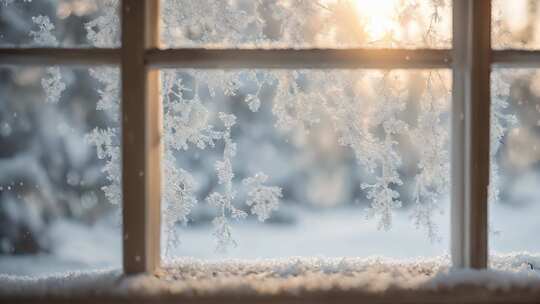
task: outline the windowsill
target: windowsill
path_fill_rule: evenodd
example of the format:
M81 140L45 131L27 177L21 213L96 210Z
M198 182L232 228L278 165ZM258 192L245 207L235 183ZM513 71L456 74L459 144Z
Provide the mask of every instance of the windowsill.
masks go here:
M481 271L448 269L448 261L445 257L403 261L378 258L364 259L349 258L345 259L295 258L286 260L206 262L190 259L178 260L167 266L155 276L141 275L127 278L122 276L120 270L106 270L90 272L71 273L39 278L0 276L0 297L18 303L23 300L30 302L66 301L70 303L107 302L121 301L128 302L144 300L155 303L171 301L190 301L247 303L292 301L309 303L330 301L344 303L362 300L390 303L428 301L441 303L450 302L536 301L540 296L540 272L518 264L523 255L515 255L511 258L497 255L497 259L511 266L504 270L487 270ZM528 255L527 259L535 259L539 257Z

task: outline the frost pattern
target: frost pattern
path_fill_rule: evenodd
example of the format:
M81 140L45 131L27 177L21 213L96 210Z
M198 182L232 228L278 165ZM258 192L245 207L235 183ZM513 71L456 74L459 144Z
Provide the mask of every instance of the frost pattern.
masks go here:
M115 126L106 129L96 128L86 137L87 142L96 146L98 158L106 161L102 170L105 174L109 184L101 188L109 202L116 205L120 205L122 197L121 151L120 106L120 73L119 69L108 67L89 68L90 75L96 79L102 86L98 89L99 98L95 109L105 112ZM87 38L93 47L98 47L117 46L120 39L119 29L120 25L119 20L117 16L118 0L107 0L103 2L102 10L106 14L85 24L87 32Z
M187 47L202 46L209 47L239 46L252 47L295 47L408 47L412 48L431 47L441 48L450 46L450 18L451 8L448 0L385 0L384 9L372 9L369 1L355 0L304 0L266 1L164 0L162 7L161 14L164 25L162 40L167 47ZM383 15L373 16L378 13Z
M272 109L276 120L275 127L299 144L313 126L328 118L338 135L338 143L353 150L358 166L371 175L372 180L361 185L371 203L367 215L377 218L381 229L391 229L393 211L403 205L397 188L404 184L399 172L402 160L398 151L398 139L407 136L422 149L414 185L414 205L412 217L417 226L425 228L430 239L437 240L437 229L432 216L440 208L439 203L449 184L448 133L443 124L443 114L449 110L448 93L438 72L429 72L425 80L425 91L419 101L420 113L416 125L409 125L401 119L407 104L407 84L400 71L365 72L361 71L182 71L194 79L194 86L188 88L183 82L184 77L177 71L165 71L161 74L164 110L164 188L163 207L166 251L179 241L174 228L176 223L187 224L192 210L199 203L195 195L197 184L191 173L177 166L176 153L194 149L210 149L223 142L223 156L214 165L221 190L210 193L205 201L219 210L213 222L219 250L235 244L230 221L243 218L248 215L236 206L237 189L233 189L232 161L237 150L230 131L235 124L235 115L219 113L223 129L210 124L210 114L199 94L200 89L208 89L211 98L221 91L225 96L237 96L242 82L249 81L256 84L256 91L244 95L244 102L250 111L257 112L261 106L260 91L265 86L276 86ZM270 15L263 15L263 1L254 1L239 8L226 1L191 1L167 0L163 6L164 40L171 44L181 42L183 46L193 44L265 44L278 41L296 46L326 44L329 40L342 46L360 45L368 47L395 46L408 46L395 27L389 29L381 39L372 40L361 34L363 29L347 23L348 14L353 14L350 0L330 2L298 0L283 1L271 6ZM110 183L102 189L110 202L117 204L121 201L121 171L120 126L113 128L92 130L86 140L95 145L98 157L106 162L103 171ZM404 1L393 16L397 20L420 20L429 26L414 45L445 46L449 41L440 26L443 11L448 9L448 1L435 0L423 2L430 6L431 12L426 20L418 10L416 1ZM247 194L246 203L259 220L265 221L278 206L281 193L280 187L263 185L269 178L262 172L242 180ZM104 14L86 24L88 41L95 47L119 46L118 0L104 1ZM99 67L89 71L101 84L97 109L105 112L120 125L119 73L117 69ZM501 91L494 96L492 116L492 157L496 154L499 142L515 117L501 114L508 106L506 99L508 82L494 78L495 88ZM37 16L32 19L39 29L30 33L38 43L55 45L54 26L46 16ZM49 102L57 102L64 88L59 71L51 69L43 83ZM280 25L278 33L270 34L267 23L269 17ZM492 178L490 197L497 197L496 178ZM321 24L333 26L316 32L312 26ZM492 176L496 176L496 163L492 161ZM374 91L371 97L367 96L370 89Z
M164 159L163 164L164 176L163 195L164 227L166 232L164 235L166 256L171 248L180 242L176 233L171 233L178 222L184 225L188 224L188 216L197 202L195 194L196 183L190 173L176 166L174 151L187 151L189 142L201 149L214 145L214 141L219 139L219 133L213 132L211 126L206 127L207 122L206 109L199 107L197 102L190 102L183 99L182 94L185 88L173 72L166 71L162 73L162 91L164 111L163 123L164 127ZM200 125L210 132L206 137L199 128Z
M403 184L398 172L398 169L401 163L401 158L399 154L396 150L397 143L395 136L401 133L405 133L408 128L407 124L398 118L398 114L405 109L405 103L402 94L404 88L400 87L401 84L398 78L392 78L388 73L383 73L382 78L378 83L377 91L381 98L377 103L372 122L374 126L382 125L384 132L383 137L379 140L374 139L370 134L366 134L368 142L367 148L372 152L377 151L371 157L380 168L381 174L375 178L375 183L369 184L368 183L362 184L362 188L367 190L367 198L372 200L371 208L368 212L368 217L379 216L379 228L390 229L392 222L392 210L401 207L402 203L399 199L399 193L391 187L395 185L399 186ZM368 166L368 170L373 172L373 167Z
M449 110L449 105L446 99L448 91L438 72L429 72L426 91L420 101L420 113L417 123L417 127L410 132L411 138L414 143L421 150L420 160L418 166L419 173L417 175L414 188L414 207L412 217L417 227L425 229L429 239L433 241L440 240L437 224L433 221L433 217L436 212L443 212L437 201L442 195L448 191L450 166L448 144L449 133L442 123L442 115ZM432 87L436 85L442 86L442 94L436 94L437 90Z
M204 149L207 147L214 147L215 141L221 138L221 134L214 130L213 126L209 124L209 112L198 99L190 100L184 100L182 94L188 89L182 85L182 79L178 79L173 72L165 72L163 75L163 90L165 98L165 108L166 116L164 120L165 129L169 131L166 140L167 144L176 150L187 150L191 143L200 149Z
M447 190L449 173L448 138L444 117L449 108L449 94L438 72L428 73L424 80L425 90L420 101L420 113L416 127L411 126L400 118L407 109L408 84L404 72L398 71L369 72L365 71L204 71L185 70L181 72L193 78L195 83L191 89L186 88L180 79L173 82L174 76L164 76L164 82L176 83L176 93L165 93L165 105L171 111L177 104L166 99L174 97L184 104L180 107L187 113L194 113L199 119L191 121L189 117L171 124L167 122L170 114L166 114L165 123L172 136L180 136L176 141L179 149L200 142L200 148L205 148L220 138L228 143L222 160L217 161L215 166L220 184L225 186L225 191L212 193L207 201L224 210L215 222L216 234L223 236L220 242L222 246L233 244L229 222L234 210L235 191L226 190L233 176L231 161L235 153L235 146L229 139L230 131L224 131L210 142L205 134L214 129L208 122L208 116L197 92L206 85L212 97L220 91L227 96L237 96L241 79L252 79L258 93L264 85L275 86L272 110L276 120L275 127L287 136L300 145L311 128L325 120L329 119L339 137L337 142L352 149L359 167L363 168L373 177L372 181L361 185L372 205L367 211L368 216L377 218L380 229L391 229L393 210L402 207L402 201L396 187L404 184L400 174L401 161L398 138L409 136L421 149L422 158L417 170L415 200L416 206L412 215L417 226L425 228L430 239L437 240L437 228L433 220L434 212L440 209L439 202ZM267 218L262 210L272 210L273 198L269 198L262 204L257 204L255 199L248 194L248 204L252 207L251 211L261 219ZM234 127L235 117L221 113L220 118L226 128ZM247 108L254 111L249 101L259 97L257 92L244 95ZM188 100L181 100L190 91L196 96ZM374 91L366 97L366 86ZM176 127L183 129L185 133L177 134ZM188 140L193 132L198 140ZM277 189L273 192L274 197L279 197ZM169 119L179 119L174 115Z
M13 3L14 2L16 1L14 0L0 0L0 4L4 6L6 6ZM20 0L18 1L27 2L32 2L32 0Z
M216 161L215 168L218 178L218 183L224 186L224 193L214 192L209 195L207 199L208 203L219 210L218 216L212 221L215 228L214 234L217 238L217 250L225 250L231 245L236 246L236 242L232 237L232 229L229 222L229 217L233 219L240 219L244 218L248 215L241 210L236 208L233 203L236 196L236 192L233 188L232 182L234 175L232 168L232 159L236 154L236 145L231 138L231 128L236 122L236 116L220 112L219 117L225 126L225 130L222 135L225 143L222 160Z
M263 173L257 173L255 176L244 179L243 183L248 189L247 198L247 205L251 207L251 213L257 215L259 221L264 221L268 219L273 211L279 207L279 200L282 196L281 188L273 186L267 186L263 184L268 180L268 176Z
M496 72L491 75L492 87L491 99L490 136L490 182L488 190L488 195L490 203L497 203L500 199L500 190L499 186L500 182L499 166L496 157L501 146L503 137L507 134L509 129L518 123L517 117L513 114L506 113L509 106L511 78L516 74L509 70L504 73Z
M50 103L56 103L60 100L62 92L66 89L66 85L62 80L61 68L57 66L46 68L46 76L41 80L41 84L46 94L46 101ZM54 26L47 16L40 15L32 18L33 23L38 26L38 31L30 31L30 36L32 36L35 43L41 46L58 46L58 42L54 34Z
M56 67L51 67L46 69L47 76L41 79L41 84L43 88L46 93L46 101L50 103L58 103L61 97L62 92L66 89L66 84L62 80L62 76L59 66L54 66Z
M490 203L498 203L500 199L500 190L499 186L500 182L499 166L496 158L504 137L510 128L518 124L518 119L513 113L506 113L509 107L511 79L517 74L514 70L506 69L505 73L495 72L491 73L491 105L490 128L490 181L488 191L488 198ZM505 30L500 24L502 19L501 15L502 13L500 9L501 5L500 1L496 1L493 5L494 9L493 13L495 22L494 27L497 47L505 48L509 48L513 43L509 32Z
M402 160L397 150L397 137L407 134L422 147L422 157L415 185L415 210L412 216L418 226L426 227L430 239L436 239L436 226L432 219L434 212L439 209L438 200L447 190L449 172L448 167L449 162L446 144L448 135L441 122L441 117L448 108L448 91L440 97L430 93L434 77L429 77L417 128L411 128L399 118L405 109L404 92L395 79L390 79L391 73L382 73L374 83L382 101L371 106L368 114L359 113L359 102L338 89L355 89L356 84L347 79L347 73L281 72L264 72L265 77L259 88L265 83L275 83L277 87L273 107L277 128L285 134L290 134L295 142L301 141L314 125L320 123L322 115L330 117L339 136L340 143L354 150L358 164L375 176L374 181L362 185L372 203L367 215L379 218L379 228L390 229L392 222L392 211L401 207L402 203L396 187L404 184L398 172ZM170 46L189 46L203 44L207 46L239 45L254 46L319 46L412 47L427 45L434 47L448 45L450 40L445 31L442 20L449 8L449 2L441 0L427 1L401 1L398 8L391 14L392 24L380 35L372 35L369 27L372 16L365 16L358 12L353 1L314 1L296 0L276 2L254 1L245 5L220 1L200 1L166 0L163 6L162 16L165 26L163 41ZM211 78L202 73L192 72L193 77L199 82L208 84L212 95L216 88L222 88L225 95L234 96L240 79L237 73L215 72ZM408 22L421 25L426 29L414 39L403 36L403 29ZM249 94L244 98L251 111L257 111L260 106L259 94ZM318 90L303 90L299 84L306 77ZM277 24L278 29L273 33L271 28ZM358 119L366 115L374 119ZM245 72L247 78L253 73ZM383 133L378 132L382 125Z
M229 1L191 1L165 1L161 12L164 23L163 32L168 41L174 41L187 39L191 40L193 39L207 43L215 43L221 41L221 39L227 39L232 43L239 41L262 38L263 24L261 19L256 15L249 14L245 11L232 6ZM252 36L243 34L251 26L254 34Z
M119 204L121 200L121 153L119 141L120 136L116 133L120 130L111 128L103 129L96 128L91 133L87 134L85 139L88 143L96 146L98 158L104 160L105 163L102 169L109 183L108 185L101 187L108 200L113 204Z
M295 0L272 3L256 2L244 5L219 1L198 1L165 0L162 15L165 26L163 41L169 45L187 46L204 44L210 46L231 45L266 46L270 45L302 47L314 45L384 47L431 45L442 46L450 42L442 25L444 13L449 7L448 1L401 1L398 9L391 14L393 24L386 29L384 35L375 38L369 31L369 16L359 16L354 3L350 1L313 1ZM338 92L315 92L301 89L298 84L300 78L314 78L295 71L265 73L265 83L269 79L277 83L277 95L274 101L273 112L276 117L276 127L287 134L293 134L293 139L299 139L314 125L320 122L320 114L331 116L340 135L340 143L353 149L359 164L376 176L375 181L361 185L372 203L367 215L379 218L379 228L390 229L392 221L392 210L400 208L402 204L396 187L403 184L398 172L401 162L400 156L396 149L397 143L396 138L409 132L407 124L400 120L399 116L406 108L400 89L393 90L394 80L382 75L378 85L383 101L374 107L372 114L375 118L362 126L357 120L356 101L345 102L347 98ZM428 226L428 233L433 240L436 229L431 219L439 197L445 192L448 181L448 154L433 152L443 146L448 137L443 128L433 130L429 146L425 147L424 155L431 158L418 166L419 170L416 193L417 208L413 216L418 226ZM216 87L221 87L226 95L233 96L239 82L237 74L217 72L211 77L202 77L201 73L193 72L194 78L207 83L212 94ZM416 37L414 42L402 36L400 24L420 23L426 30ZM425 108L422 120L438 120L445 108ZM261 105L257 94L248 94L245 99L251 111L257 111ZM270 33L271 22L277 23L278 33ZM385 135L378 136L377 130L382 124ZM320 81L321 88L327 87L329 82ZM330 100L331 93L341 101ZM342 81L337 75L332 81ZM351 22L351 20L361 20L360 24ZM425 14L425 5L431 13ZM424 129L428 128L429 122L425 122ZM436 180L439 175L447 178Z
M215 148L218 141L224 143L223 158L214 163L218 184L223 188L221 192L215 191L209 194L205 201L218 210L218 215L213 221L217 243L216 249L222 251L236 244L233 237L230 221L245 218L247 214L235 206L235 202L237 191L233 186L234 173L232 167L232 160L236 154L236 145L231 136L231 130L236 123L236 118L233 114L219 113L219 118L225 129L219 129L210 123L210 112L203 103L200 95L201 87L207 87L211 95L215 96L218 90L223 90L224 95L235 96L240 81L241 73L218 73L218 78L212 73L197 71L188 72L196 79L193 88L184 84L182 72L167 70L162 72L162 91L164 110L164 131L165 161L164 167L165 173L164 204L166 239L165 252L180 241L174 230L175 223L187 224L189 220L188 216L198 202L195 193L197 185L190 172L180 168L176 164L175 152L188 151L193 148L202 150ZM254 74L249 73L252 80L258 80ZM253 106L247 106L254 110Z
M32 17L32 22L38 26L38 31L30 31L30 36L33 37L34 41L37 45L43 46L47 45L54 46L58 46L58 42L54 34L54 30L55 28L48 16L38 15L40 16Z
M87 32L87 38L94 47L120 47L120 38L119 34L120 22L118 8L119 3L118 0L103 0L102 3L104 15L98 17L85 24L85 28Z

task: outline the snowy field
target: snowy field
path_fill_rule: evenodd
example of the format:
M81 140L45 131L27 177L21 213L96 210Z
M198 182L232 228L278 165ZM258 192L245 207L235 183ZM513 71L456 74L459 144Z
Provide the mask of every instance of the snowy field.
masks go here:
M235 224L233 233L238 245L225 253L215 251L215 242L210 224L192 226L185 228L179 226L177 231L181 242L169 255L173 258L185 257L211 261L230 259L248 260L299 257L334 258L347 257L384 257L397 259L426 257L448 259L449 241L448 226L448 211L437 216L441 238L441 242L429 242L423 230L415 229L406 212L397 212L392 230L386 231L377 230L376 220L366 220L361 207L350 207L316 210L288 207L285 212L294 217L295 221L282 223L262 224L252 221L243 221ZM53 225L49 232L51 240L54 244L54 252L37 255L17 256L4 255L0 257L0 274L14 275L41 276L60 272L114 268L121 268L121 251L120 228L113 217L90 227L76 222L60 221ZM534 242L535 231L540 231L540 222L538 218L540 204L531 204L521 209L509 208L499 204L492 208L491 217L496 232L492 234L492 248L503 253L523 251L540 252L540 242Z

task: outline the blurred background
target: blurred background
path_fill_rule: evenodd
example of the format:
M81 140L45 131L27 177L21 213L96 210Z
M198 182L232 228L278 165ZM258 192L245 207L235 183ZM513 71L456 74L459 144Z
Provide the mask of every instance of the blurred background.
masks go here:
M421 145L405 130L394 137L401 163L396 166L404 185L393 185L392 189L398 192L403 206L394 210L391 230L378 229L378 218L368 218L366 209L371 202L361 184L374 182L374 177L357 163L353 149L340 145L331 118L322 116L306 133L284 132L276 127L275 105L280 103L279 82L270 80L259 86L253 79L274 79L270 71L238 71L232 76L210 71L204 75L193 71L173 70L174 80L182 82L181 99L190 101L196 97L208 111L208 122L220 128L217 112L233 113L238 120L231 134L238 147L237 156L232 159L235 176L232 186L241 188L241 179L262 171L269 176L268 185L282 187L281 207L263 224L251 215L245 220L232 223L233 237L238 245L224 253L216 251L212 223L216 210L204 201L209 193L222 190L215 173L214 162L222 157L223 143L218 141L214 148L174 151L174 165L191 173L197 185L195 191L198 204L191 212L187 226L178 223L171 232L178 241L166 251L168 258L187 256L209 259L234 258L266 258L300 256L358 256L379 255L399 258L447 254L449 247L449 195L447 191L438 196L431 222L437 227L436 239L430 238L424 226L417 227L413 216L415 180L421 159ZM120 207L104 194L103 187L110 185L106 159L99 159L95 145L89 142L88 135L96 128L103 130L119 128L114 116L100 105L113 85L86 68L59 68L61 80L56 82L50 68L22 68L0 67L0 274L37 275L62 271L121 266L121 232ZM303 6L295 1L251 1L182 1L168 0L164 2L162 41L166 47L273 46L450 47L450 9L448 0L385 1L380 5L367 5L366 1L313 1ZM540 103L540 71L499 69L493 74L493 96L500 101L498 111L501 135L492 140L496 169L498 197L490 206L491 251L540 251L540 243L534 241L535 231L540 228L537 184L540 180ZM48 0L44 1L0 0L0 47L37 46L36 33L42 38L53 32L54 39L42 40L39 45L71 47L116 46L119 38L104 30L116 26L115 0ZM313 99L314 112L318 111L316 95L329 93L330 86L356 101L359 114L369 118L370 111L383 101L383 91L396 90L391 81L376 90L386 71L332 71L338 80L353 78L354 88L338 82L326 85L317 81L317 72L291 71L287 76L292 78L304 98ZM413 130L418 128L422 105L434 90L442 104L439 126L449 130L450 71L393 71L400 83L400 99L404 104L396 116ZM539 0L494 1L493 43L496 48L538 48L540 44ZM51 102L43 79L53 79L52 84L65 85L57 102ZM256 92L261 104L257 112L252 112L245 99ZM224 91L231 83L212 83L211 79L236 81L234 95ZM436 88L428 90L429 76L436 72L440 79ZM236 201L237 207L249 213L241 190ZM373 128L373 135L384 139L384 130ZM51 23L31 18L46 15ZM434 17L440 19L435 27L430 26ZM206 18L192 18L205 12ZM212 87L218 88L214 95L209 92Z

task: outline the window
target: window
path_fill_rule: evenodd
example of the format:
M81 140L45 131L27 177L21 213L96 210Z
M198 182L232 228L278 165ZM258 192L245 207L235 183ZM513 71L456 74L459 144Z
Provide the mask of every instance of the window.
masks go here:
M367 0L347 1L269 1L265 2L231 1L222 2L210 1L173 1L162 1L160 16L163 22L161 41L164 48L186 48L190 47L221 48L225 47L238 48L402 48L410 49L421 48L445 49L451 47L451 5L442 1L404 1L388 0L376 5Z
M96 70L68 67L0 67L0 73L2 81L0 97L1 110L0 141L2 159L0 185L2 208L0 215L3 226L1 237L2 253L13 257L3 256L0 260L0 268L3 274L34 275L44 275L76 269L83 270L121 265L121 237L119 229L119 218L111 215L119 213L119 201L114 205L108 203L102 187L112 187L101 178L101 170L116 171L114 167L106 167L103 163L106 155L96 155L96 146L107 144L98 142L95 131L111 129L118 122L104 111L96 110L102 101L96 88L103 89L96 79Z
M494 49L505 49L510 48L534 50L539 48L540 44L540 36L538 32L539 26L538 21L538 3L535 1L522 0L514 1L510 3L506 1L493 0L492 19L492 29L493 41L492 45Z
M538 252L539 248L528 239L533 237L537 228L537 213L538 199L533 186L536 182L538 173L537 136L539 123L538 86L538 69L509 69L497 68L492 73L492 90L491 153L492 157L490 183L491 187L490 192L489 218L490 230L490 253L500 253L521 252L525 255Z
M39 47L72 48L88 48L92 47L105 48L119 47L119 26L118 1L103 0L87 1L54 1L38 4L32 1L2 0L0 4L0 27L3 31L0 35L0 47L6 48Z
M88 67L59 65L1 66L2 88L0 93L2 169L0 186L1 220L4 228L0 234L1 272L8 275L39 276L68 271L121 266L121 171L119 119L120 108L119 83L119 69L111 66L98 66ZM17 1L0 4L0 44L11 49L46 47L114 47L119 38L118 5L110 1L35 2Z
M163 205L164 259L186 256L201 258L286 258L296 256L350 257L383 256L399 258L446 254L449 240L448 232L449 194L449 139L451 74L445 69L380 70L376 69L289 70L249 69L236 70L164 69L161 74L164 117L165 180ZM222 195L231 200L233 205L222 210L211 201L212 197ZM234 124L226 128L224 117L234 118ZM236 218L234 212L242 212L242 219ZM222 169L222 163L230 164L230 169ZM227 186L235 193L227 197ZM235 153L229 156L233 144Z
M206 108L196 99L195 84L200 81L206 83L206 96L215 97L211 81L239 90L237 79L255 82L268 81L266 87L279 86L272 92L279 94L280 81L287 78L291 84L282 91L299 90L303 94L315 93L327 106L328 118L322 118L309 110L309 105L299 111L284 108L284 116L278 116L286 132L291 132L290 124L327 119L329 125L341 132L345 105L330 106L324 95L337 94L319 89L327 82L333 81L332 90L353 95L364 94L339 83L344 79L350 81L360 77L373 89L370 79L393 77L406 79L440 77L435 109L436 117L427 117L424 127L434 135L423 139L437 138L448 132L429 129L429 118L451 130L448 144L435 142L432 150L416 152L429 154L428 159L447 157L439 154L445 144L451 152L449 164L442 162L451 172L450 184L443 180L449 175L429 176L429 181L440 180L423 188L424 195L452 196L449 204L452 263L457 267L486 268L488 260L488 188L491 169L495 163L490 154L490 134L498 125L488 109L495 111L497 94L490 93L490 81L496 83L497 73L490 75L491 66L525 66L537 64L540 54L536 51L503 49L515 45L515 38L534 49L536 39L531 26L516 25L505 21L492 22L491 1L424 1L415 6L398 6L392 0L376 6L363 1L321 1L287 1L276 3L241 1L219 1L205 7L205 1L112 1L97 1L93 9L63 1L62 11L86 14L105 6L104 18L86 22L93 48L71 48L85 45L69 39L71 29L66 25L64 39L50 36L51 21L41 17L33 20L38 29L34 36L35 45L23 47L28 41L1 40L0 65L48 65L45 86L63 87L58 80L58 65L120 65L119 75L112 69L102 75L94 74L102 84L121 77L121 109L114 139L101 128L101 140L118 140L112 145L121 155L102 150L105 161L121 159L121 181L113 179L107 195L114 200L122 199L123 261L125 273L153 272L160 264L162 251L168 250L169 224L183 220L186 210L173 210L168 201L186 197L190 181L170 160L195 166L203 166L196 156L183 153L182 139L200 145L212 145L215 139L221 139L223 154L208 155L217 168L217 183L223 186L209 190L208 201L228 211L215 222L221 246L230 244L228 216L244 216L229 203L232 198L230 160L234 146L230 139L233 125L251 124L228 114L220 114L222 105ZM266 194L263 206L252 200L250 210L260 219L267 218L276 197L291 199L291 192L272 184L275 180L256 168L241 173L246 189L243 195L250 201L250 188ZM395 129L404 126L393 112L401 104L386 104L381 121L391 121L393 126L373 127L385 134L378 150L360 149L362 156L374 154L393 166L401 160L392 151ZM393 175L397 168L380 168L385 183L371 194L383 227L387 223L385 210L398 203L395 188L404 181ZM189 115L176 123L191 128L190 134L181 134L167 116L175 107L189 107ZM258 95L248 90L244 99L248 111L267 115ZM403 27L387 22L373 22L372 14L394 14L397 8L402 9ZM424 86L404 88L422 99L423 94L435 94ZM13 12L23 12L27 2L1 1L2 6L14 5ZM416 105L418 114L414 128L422 128L422 102ZM222 125L218 131L194 123L202 120ZM493 14L505 13L501 1L493 1ZM350 18L359 18L366 25L360 29L350 24ZM238 153L257 143L238 143ZM340 139L355 152L351 138ZM369 127L370 112L367 104L365 124ZM114 14L117 3L123 18ZM429 9L435 12L430 14L415 13ZM322 203L331 204L335 194ZM111 107L111 100L104 100L104 106ZM338 194L356 197L338 189ZM315 91L310 91L309 85L318 86ZM178 180L170 186L171 176ZM506 35L517 28L519 33ZM355 31L355 35L347 35L347 31ZM292 103L302 103L297 97ZM181 208L190 207L185 201ZM491 151L496 151L492 140ZM331 134L333 138L345 135Z

